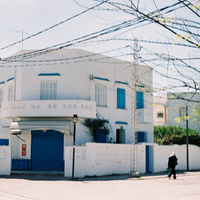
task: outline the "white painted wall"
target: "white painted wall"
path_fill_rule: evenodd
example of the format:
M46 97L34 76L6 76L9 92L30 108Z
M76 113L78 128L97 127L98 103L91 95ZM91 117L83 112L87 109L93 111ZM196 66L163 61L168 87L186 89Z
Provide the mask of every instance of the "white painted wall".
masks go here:
M75 165L75 177L94 176L100 176L112 174L121 174L128 173L130 169L130 145L104 144L88 143L87 142L86 147L77 147L76 149L75 158L76 156ZM70 177L72 173L72 147L65 147L65 176L69 176Z
M10 175L11 173L11 147L9 146L0 146L0 175Z
M31 131L24 131L23 134L19 135L20 138L18 138L18 137L14 135L10 135L10 144L12 144L12 159L30 159L31 157ZM26 156L22 156L22 144L26 144Z
M86 143L86 147L76 147L75 160L75 177L96 176L100 176L116 174L126 174L130 173L130 155L131 145L125 144L104 144L90 143ZM142 143L142 144L137 145L138 159L137 165L139 173L146 173L146 154L145 149L147 144L149 147L150 153L150 163L149 170L154 173L157 172L164 172L168 166L168 159L172 152L175 151L178 159L178 165L175 170L187 170L186 161L186 145L160 146L156 144L148 144ZM200 150L199 146L189 145L189 170L200 170ZM72 147L65 147L65 177L71 177L72 173Z
M164 171L164 169L166 169L168 161L168 157L170 156L173 151L176 152L176 155L178 159L178 165L176 168L176 170L186 170L187 168L186 149L186 145L182 145L164 146L155 145L154 152L155 162L154 160L155 166L154 168L155 172ZM200 168L200 148L197 146L193 145L189 145L189 169L192 170L199 170Z

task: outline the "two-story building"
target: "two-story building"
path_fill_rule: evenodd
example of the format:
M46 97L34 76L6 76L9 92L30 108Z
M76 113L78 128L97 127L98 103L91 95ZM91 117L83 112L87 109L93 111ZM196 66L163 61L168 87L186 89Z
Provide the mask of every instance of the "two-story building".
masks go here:
M84 120L90 118L95 119L97 115L109 121L112 129L109 135L100 138L98 142L109 142L111 137L115 143L130 144L132 131L131 125L132 111L132 86L134 77L133 70L135 66L132 63L81 50L73 49L49 51L38 51L22 50L11 57L0 62L0 68L0 145L8 145L12 146L12 170L39 170L64 171L64 146L72 146L73 142L73 126L72 117L75 113L78 117L76 136L76 145L84 145L88 142L92 142L93 138L88 132L88 130L83 124ZM138 134L138 142L144 142L153 143L153 118L152 105L149 105L149 100L152 100L152 94L145 90L145 85L152 87L152 69L138 65L139 82L137 94L138 122L137 130Z

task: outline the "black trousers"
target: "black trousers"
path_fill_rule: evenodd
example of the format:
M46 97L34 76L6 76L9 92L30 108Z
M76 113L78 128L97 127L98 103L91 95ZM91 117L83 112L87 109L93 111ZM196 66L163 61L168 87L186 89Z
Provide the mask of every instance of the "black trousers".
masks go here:
M173 173L173 178L176 179L176 173L175 168L172 168L171 174L169 175L169 179Z

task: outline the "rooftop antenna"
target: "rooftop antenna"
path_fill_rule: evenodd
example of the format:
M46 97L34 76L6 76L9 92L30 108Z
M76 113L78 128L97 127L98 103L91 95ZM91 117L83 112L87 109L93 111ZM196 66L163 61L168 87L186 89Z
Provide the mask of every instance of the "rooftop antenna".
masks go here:
M21 39L22 47L22 51L23 49L23 42L24 36L23 38L24 34L29 35L30 35L30 34L23 31L23 28L22 31L19 31L10 29L10 31L14 31L18 33L22 33L22 41Z

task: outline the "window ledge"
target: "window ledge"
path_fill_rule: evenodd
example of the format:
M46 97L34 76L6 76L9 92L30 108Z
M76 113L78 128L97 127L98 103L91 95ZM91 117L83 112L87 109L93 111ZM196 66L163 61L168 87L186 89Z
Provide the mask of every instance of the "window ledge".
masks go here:
M104 106L96 105L96 107L107 108L108 108L108 106Z
M128 110L125 108L117 108L115 109L124 110Z

